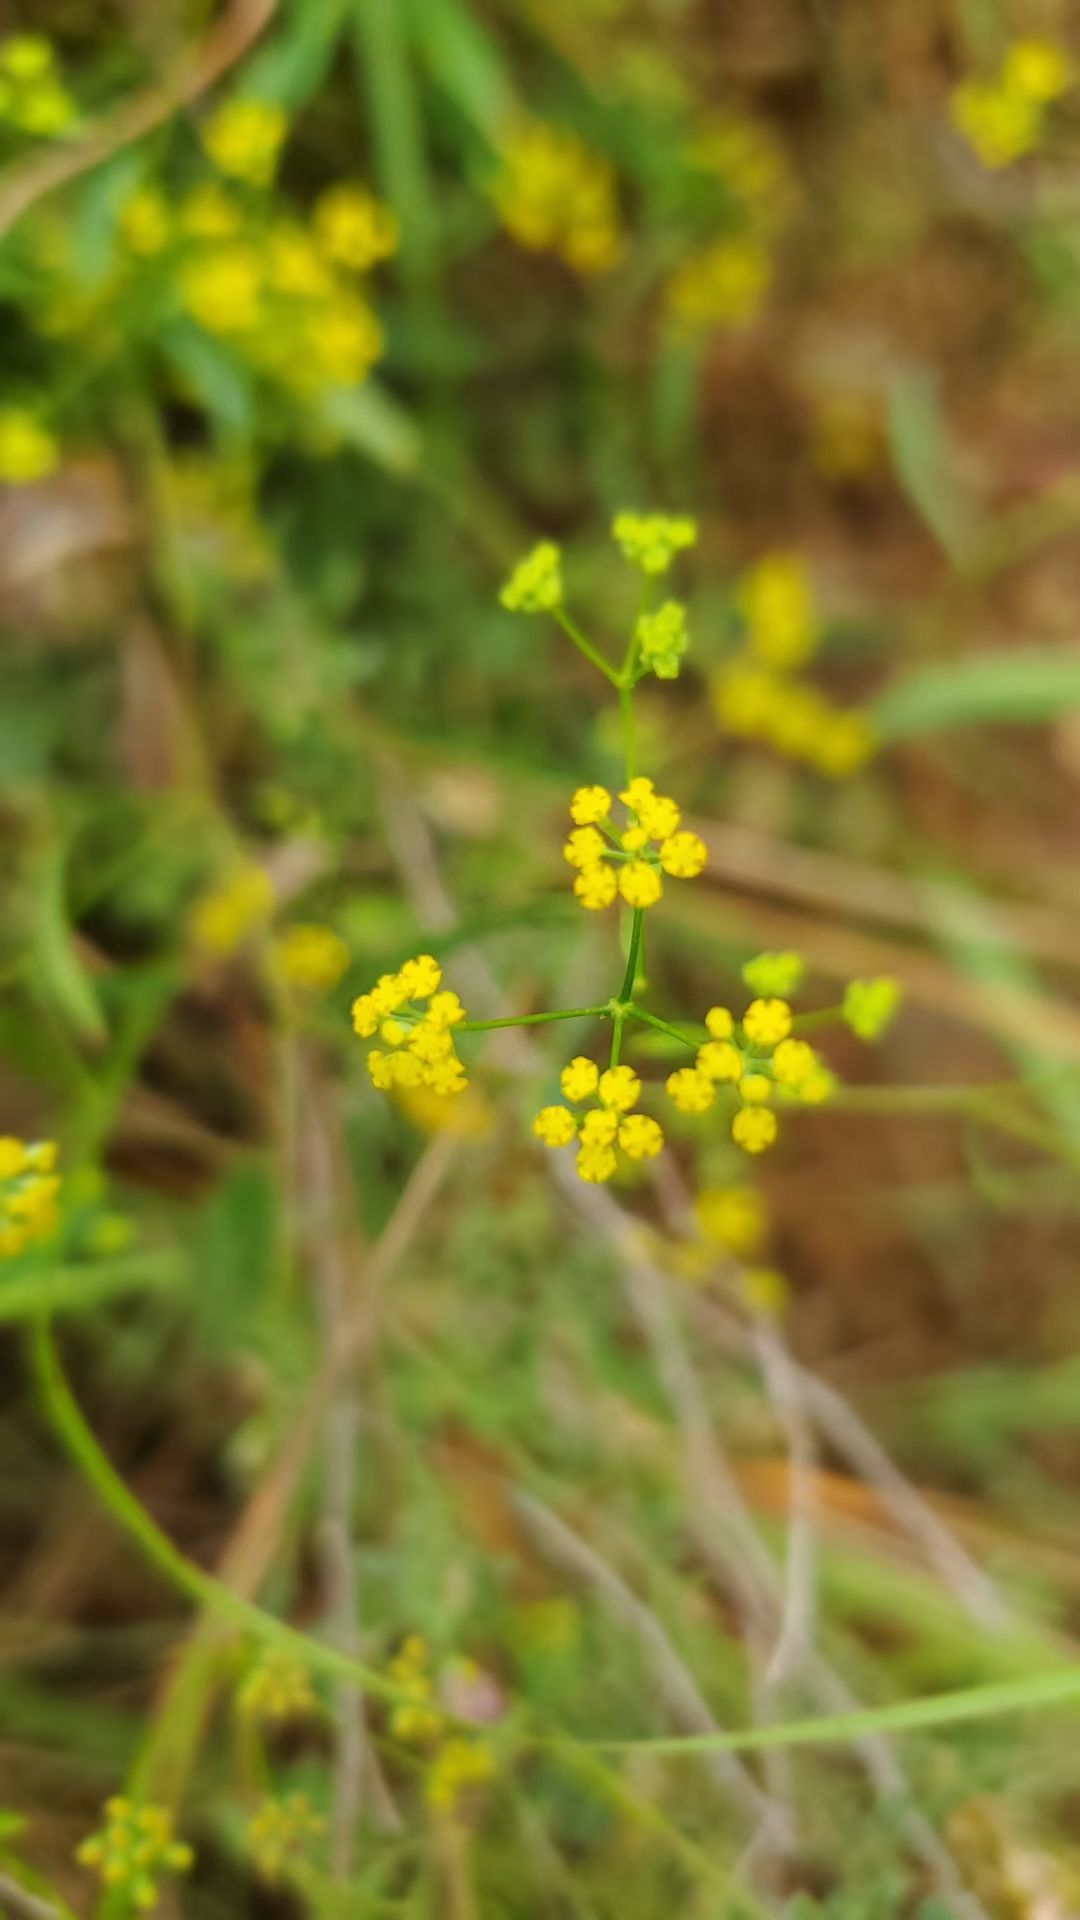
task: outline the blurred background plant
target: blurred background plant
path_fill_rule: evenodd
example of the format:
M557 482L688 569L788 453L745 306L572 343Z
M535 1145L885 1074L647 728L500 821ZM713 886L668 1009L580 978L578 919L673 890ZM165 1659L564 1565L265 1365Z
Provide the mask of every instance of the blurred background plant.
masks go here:
M1079 1079L1077 805L1080 758L1078 26L1064 0L396 0L179 0L147 9L41 0L0 9L0 609L3 922L0 1013L5 1622L0 1680L0 1905L21 1916L130 1912L612 1916L759 1914L1063 1920L1080 1906L1076 1681ZM846 997L831 1100L790 1112L772 1154L749 1164L710 1115L668 1113L665 1153L588 1190L529 1131L591 1025L472 1037L467 1091L370 1088L348 1007L382 973L432 952L475 1018L591 1004L611 993L614 918L579 911L561 857L568 794L583 783L621 784L619 719L592 671L546 620L514 620L497 591L524 550L555 542L590 633L624 643L639 607L608 534L616 513L654 508L699 522L637 695L639 756L709 850L703 877L667 888L647 948L650 1002L664 1017L735 1002L751 955L804 956L808 1023ZM997 1684L1057 1710L964 1720L962 1704L891 1732L894 1703ZM809 1752L783 1726L861 1706L870 1715ZM630 1059L648 1082L678 1065L662 1033L641 1032ZM749 1725L777 1744L739 1756L714 1737ZM714 1738L693 1756L649 1745L672 1734Z

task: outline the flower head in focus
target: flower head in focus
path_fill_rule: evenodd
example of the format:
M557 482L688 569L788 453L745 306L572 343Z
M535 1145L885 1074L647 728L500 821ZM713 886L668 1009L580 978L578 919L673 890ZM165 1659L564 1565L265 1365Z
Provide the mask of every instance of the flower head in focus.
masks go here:
M644 515L624 510L615 516L612 526L612 534L625 559L647 575L657 577L667 572L677 554L693 547L698 539L697 522L687 516Z
M587 1056L577 1056L562 1072L560 1084L565 1103L546 1106L534 1117L533 1132L546 1146L561 1147L577 1141L576 1169L582 1180L592 1183L607 1182L618 1170L618 1148L632 1163L656 1156L663 1146L663 1133L657 1121L636 1111L642 1090L640 1079L628 1065L618 1065L603 1071ZM575 1114L571 1108L591 1102L584 1114Z
M656 792L652 780L639 776L617 795L625 811L625 824L619 829L611 819L613 800L607 789L596 785L576 790L569 809L574 826L563 848L565 861L577 871L573 889L583 908L601 910L619 897L631 908L647 908L662 898L664 874L679 879L697 878L704 868L708 851L698 835L681 827L681 812L673 800Z

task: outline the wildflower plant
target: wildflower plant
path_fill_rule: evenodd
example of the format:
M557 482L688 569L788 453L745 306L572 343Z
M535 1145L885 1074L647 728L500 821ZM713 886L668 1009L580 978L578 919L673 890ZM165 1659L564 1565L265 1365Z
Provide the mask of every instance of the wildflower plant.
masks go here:
M97 1873L105 1890L125 1893L134 1909L147 1912L157 1904L161 1878L187 1872L195 1861L191 1846L175 1838L173 1816L166 1807L139 1803L121 1795L106 1801L102 1828L82 1841L75 1854L79 1864Z
M641 600L621 662L616 666L567 611L561 552L545 540L522 558L501 590L501 603L513 613L550 616L619 697L625 781L616 794L599 782L580 785L570 797L570 831L562 849L577 902L590 913L615 906L629 912L623 978L603 1004L492 1020L470 1020L454 991L443 988L440 964L429 954L410 960L395 974L385 974L353 1003L353 1027L362 1040L379 1040L366 1054L369 1077L381 1092L427 1086L442 1094L462 1091L468 1079L455 1047L461 1036L493 1028L571 1019L606 1020L612 1029L607 1064L578 1053L559 1074L560 1100L542 1104L532 1123L533 1136L550 1149L574 1147L577 1174L588 1183L601 1183L659 1154L665 1141L661 1122L640 1107L647 1090L637 1072L620 1058L625 1035L640 1024L693 1055L693 1062L676 1067L666 1078L667 1099L684 1115L705 1115L718 1104L727 1109L732 1141L751 1156L770 1148L779 1133L778 1108L821 1103L832 1091L834 1075L804 1036L789 998L802 982L803 961L793 953L759 954L743 972L752 997L739 1016L722 1004L708 1008L699 1033L676 1027L641 1004L645 918L663 900L666 880L692 881L704 872L709 854L701 835L684 825L679 804L638 769L634 692L646 674L674 680L689 642L685 607L673 598L652 604L659 584L697 539L697 524L688 517L622 512L613 520L612 536L626 563L641 576ZM751 642L785 668L805 658L815 639L816 619L808 582L796 563L760 568L742 589ZM843 1019L864 1038L876 1038L896 1008L891 982L853 983L842 1008L809 1016L803 1025Z

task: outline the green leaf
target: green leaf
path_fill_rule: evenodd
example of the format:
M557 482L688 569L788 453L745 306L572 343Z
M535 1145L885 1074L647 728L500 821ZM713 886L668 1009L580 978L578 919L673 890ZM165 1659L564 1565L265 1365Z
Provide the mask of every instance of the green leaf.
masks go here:
M374 381L369 380L356 389L332 389L323 396L322 411L326 420L346 442L392 474L403 477L414 474L419 466L422 443L420 430L411 415Z
M513 91L498 47L476 20L470 7L459 0L409 0L418 55L436 83L450 97L468 122L493 146L497 145L513 107Z
M248 96L272 101L294 112L306 104L326 79L339 41L348 22L351 0L294 0L291 19L248 61L244 69L243 92Z
M67 1026L82 1040L99 1043L106 1039L106 1024L94 990L76 952L70 931L64 886L64 856L59 846L49 849L37 868L32 927L33 968L29 977L39 998L58 1012Z
M954 463L941 411L936 380L928 368L915 365L898 373L889 383L887 395L887 425L890 448L897 477L913 507L953 563L958 566L974 542L978 529L975 507L964 491Z
M880 697L873 710L874 725L881 739L896 739L949 727L982 724L1046 723L1080 707L1080 652L1027 648L985 654L927 666L899 680Z

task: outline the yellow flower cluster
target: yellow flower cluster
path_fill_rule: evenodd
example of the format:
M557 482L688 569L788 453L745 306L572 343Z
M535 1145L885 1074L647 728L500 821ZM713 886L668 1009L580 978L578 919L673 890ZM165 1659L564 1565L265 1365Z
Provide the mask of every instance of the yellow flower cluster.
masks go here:
M297 394L361 382L382 350L382 333L372 308L355 281L396 249L396 227L391 213L356 182L329 187L314 204L309 226L285 212L254 210L218 182L204 182L188 193L174 209L155 185L140 186L123 207L117 228L130 265L144 275L149 261L157 260L175 288L181 307L203 330L227 342L272 383Z
M290 1856L301 1855L307 1841L325 1830L326 1821L314 1812L307 1794L295 1793L280 1798L267 1797L248 1819L246 1834L247 1845L258 1873L265 1882L272 1884L277 1881Z
M664 306L669 323L676 334L691 334L714 327L724 327L737 330L747 327L756 319L773 279L773 262L766 245L755 235L719 239L690 252L671 273L664 288Z
M75 1852L78 1863L97 1872L105 1889L123 1890L136 1910L146 1911L157 1905L158 1881L163 1875L187 1872L195 1859L191 1847L175 1839L172 1813L164 1807L136 1803L117 1795L105 1803L103 1829L82 1841Z
M803 562L797 555L776 552L764 555L738 582L735 599L745 629L741 650L715 672L712 683L713 708L723 729L744 739L759 740L828 777L842 778L858 770L872 753L875 741L868 719L857 709L840 709L795 672L817 651L822 632L812 587Z
M58 1222L57 1202L60 1184L56 1171L57 1149L52 1141L27 1144L12 1136L0 1137L0 1258L9 1258L48 1238L55 1232Z
M382 975L373 988L352 1002L353 1028L361 1038L379 1037L383 1047L370 1049L365 1059L372 1084L382 1092L395 1088L428 1087L441 1096L459 1093L467 1086L465 1071L455 1051L452 1028L466 1017L457 994L440 988L441 968L429 954L407 961L396 974Z
M28 485L47 477L57 467L59 456L56 440L35 415L26 409L10 407L0 409L0 483L12 485Z
M300 993L316 993L329 990L338 982L349 963L349 951L345 944L330 927L318 924L297 924L284 929L271 950L271 964L274 974L283 985Z
M542 542L532 549L516 566L500 593L500 602L507 611L528 613L549 612L561 605L563 596L560 549L552 542Z
M298 1660L277 1649L262 1649L237 1694L237 1707L242 1715L257 1723L283 1722L311 1715L317 1703L307 1670Z
M389 1730L394 1739L408 1745L428 1745L438 1737L443 1724L443 1717L435 1701L428 1645L420 1634L409 1634L387 1669L389 1677L406 1697L394 1705L389 1720Z
M650 778L636 777L618 796L626 810L626 823L620 832L611 822L612 796L604 786L578 788L569 809L575 824L563 849L565 861L577 870L573 889L583 907L595 911L611 905L617 894L633 909L650 907L663 896L663 873L684 880L700 875L708 854L700 836L681 828L681 810L671 798L656 793Z
M670 599L653 613L643 613L637 621L635 636L641 668L664 680L678 678L681 660L689 644L685 606Z
M770 1103L777 1095L812 1104L828 1098L833 1079L809 1044L792 1036L793 1013L786 999L772 996L753 999L738 1024L729 1009L717 1006L707 1012L705 1022L710 1038L697 1051L694 1067L679 1068L669 1076L666 1085L669 1096L681 1111L698 1115L712 1108L719 1085L731 1085L740 1102L731 1124L732 1139L748 1153L759 1153L771 1146L777 1137L778 1121Z
M688 516L643 515L623 510L616 516L612 524L612 535L627 560L648 576L657 577L667 572L677 554L693 547L699 538L697 522Z
M622 245L614 176L606 159L588 149L572 132L552 126L534 123L512 136L502 151L500 168L490 191L500 220L515 241L530 251L554 253L578 274L589 276L608 271L617 263Z
M198 897L191 911L189 925L195 944L209 954L224 958L235 952L249 935L267 921L273 909L274 899L272 884L262 868L250 863L240 868L226 881Z
M215 167L227 176L258 187L268 186L273 179L288 126L287 118L281 106L254 98L239 97L221 104L203 125L201 135L204 148Z
M578 1105L595 1097L597 1103L579 1117L567 1105L555 1104L544 1107L533 1120L533 1132L546 1146L563 1147L575 1139L580 1143L575 1166L580 1177L589 1183L605 1182L615 1174L618 1164L616 1146L633 1162L656 1156L663 1146L663 1133L657 1121L635 1111L642 1091L640 1079L628 1065L618 1065L601 1072L594 1061L579 1055L561 1072L560 1084L564 1099Z
M77 118L75 104L58 74L54 48L47 38L35 34L15 35L0 44L0 122L34 138L54 138L70 130Z
M456 1736L445 1740L427 1772L425 1783L425 1794L430 1806L445 1811L452 1810L468 1789L487 1782L494 1774L494 1758L489 1745L483 1740Z
M967 78L956 87L949 98L952 121L984 167L1001 169L1038 147L1045 126L1047 107L1075 84L1076 72L1065 48L1052 41L1031 38L1016 41L1008 48L995 78L985 81Z
M879 1039L895 1017L900 1005L901 991L898 982L888 977L880 977L868 980L854 979L846 987L842 1007L842 1018L856 1036L867 1043Z

